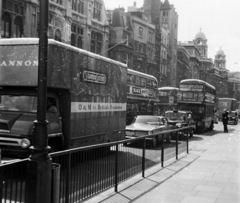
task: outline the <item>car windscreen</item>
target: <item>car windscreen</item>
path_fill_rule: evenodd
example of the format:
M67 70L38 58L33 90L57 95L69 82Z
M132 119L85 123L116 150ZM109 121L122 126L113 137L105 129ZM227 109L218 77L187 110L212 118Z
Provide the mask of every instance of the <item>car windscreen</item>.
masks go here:
M154 122L158 122L159 121L158 117L152 116L137 116L134 120L133 122L136 123L143 123Z
M178 120L184 118L182 117L187 115L184 113L176 112L178 113L172 112L169 112L165 113L165 115L168 119L173 120Z
M11 111L15 111L32 112L37 112L37 97L32 96L14 95L1 95L0 108L0 110Z

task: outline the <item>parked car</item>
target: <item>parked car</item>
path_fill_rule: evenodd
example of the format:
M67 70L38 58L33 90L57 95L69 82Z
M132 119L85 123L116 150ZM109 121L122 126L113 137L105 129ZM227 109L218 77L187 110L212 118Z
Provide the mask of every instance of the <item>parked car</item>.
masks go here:
M238 115L237 111L230 111L228 114L228 123L232 123L236 125L238 124Z
M126 126L126 133L125 138L128 139L132 139L136 137L147 135L158 134L151 137L147 137L146 139L147 143L151 143L154 148L161 139L162 141L162 135L160 134L162 131L174 128L174 126L170 126L166 118L162 116L144 115L137 115L133 120L131 124ZM164 138L167 142L171 142L172 133L166 133L165 135L164 133Z
M194 132L196 129L196 123L192 118L192 112L188 111L172 111L170 110L165 112L165 117L167 118L170 125L174 125L178 128L189 126L193 127L192 128L190 132L189 131L190 137L192 137ZM187 133L187 130L181 130L183 131L179 131L179 134L183 135Z

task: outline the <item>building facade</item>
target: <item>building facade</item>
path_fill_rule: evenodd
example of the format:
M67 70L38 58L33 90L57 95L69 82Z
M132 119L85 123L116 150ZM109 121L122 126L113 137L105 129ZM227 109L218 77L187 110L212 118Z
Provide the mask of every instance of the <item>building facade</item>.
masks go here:
M106 56L109 53L107 52L109 40L109 24L103 0L74 0L70 1L58 0L60 1L50 0L49 3L49 18L48 37L92 52ZM0 7L2 20L0 29L2 38L25 37L39 37L38 33L39 15L39 0L3 0L1 8Z
M168 0L165 0L163 4L161 5L160 14L160 19L161 27L164 27L169 30L169 40L168 63L169 65L167 66L169 69L170 74L169 77L170 86L176 86L177 66L177 57L178 31L178 16L173 5L170 5Z

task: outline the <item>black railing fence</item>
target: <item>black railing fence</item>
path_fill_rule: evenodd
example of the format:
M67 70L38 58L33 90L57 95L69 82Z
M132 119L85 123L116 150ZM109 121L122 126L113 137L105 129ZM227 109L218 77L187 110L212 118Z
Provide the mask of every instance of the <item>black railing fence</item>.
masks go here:
M184 152L188 152L188 134L180 139L177 132L181 129L174 129L176 130L163 131L162 135L169 132L175 135L171 141L171 143L167 143L162 139L157 147L150 147L146 141L147 138L155 135L144 136L128 140L124 140L98 145L83 147L52 153L50 155L55 166L59 164L57 176L53 170L53 181L56 183L52 183L54 194L52 195L54 199L52 202L57 202L72 203L82 201L107 189L112 188L117 192L118 190L118 184L138 174L142 173L142 177L145 177L145 170L157 164L164 166L164 161L175 156L178 160L178 154ZM26 167L27 167L28 159L19 162L8 164L4 164L0 165L0 196L3 202L26 202L25 200L27 180ZM186 129L190 129L190 127L185 127L180 130Z
M2 203L7 203L14 202L12 203L19 202L17 203L25 202L26 196L26 183L27 169L28 159L27 159L19 161L0 165L0 198Z

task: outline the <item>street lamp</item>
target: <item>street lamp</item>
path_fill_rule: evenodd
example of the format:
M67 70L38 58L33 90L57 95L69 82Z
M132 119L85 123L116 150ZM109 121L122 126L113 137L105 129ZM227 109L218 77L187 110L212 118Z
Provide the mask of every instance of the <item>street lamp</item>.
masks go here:
M37 119L34 123L33 141L32 152L28 166L27 177L27 193L26 202L43 203L51 203L51 179L52 161L48 154L49 149L48 144L48 137L47 126L48 122L46 119L46 109L47 87L47 71L48 39L47 33L48 31L48 18L49 0L39 0L40 6L40 10L39 37L39 52L38 57L39 61L38 74L38 91L37 114Z

